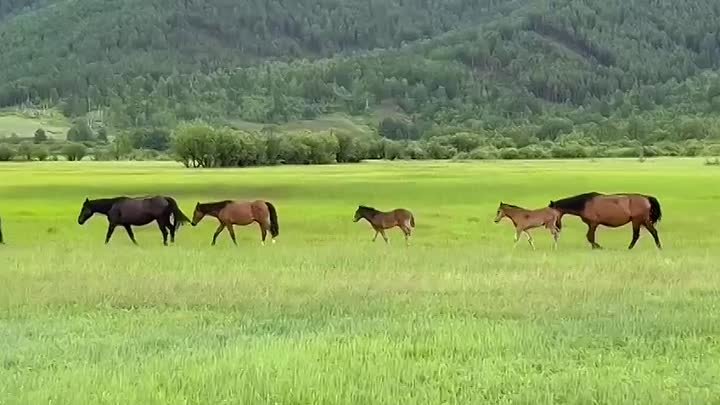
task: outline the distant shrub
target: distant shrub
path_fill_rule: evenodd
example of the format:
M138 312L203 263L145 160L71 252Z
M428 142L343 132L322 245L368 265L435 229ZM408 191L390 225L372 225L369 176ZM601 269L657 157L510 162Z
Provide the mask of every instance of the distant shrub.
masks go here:
M26 141L24 141L18 146L17 153L21 158L27 161L31 161L33 158L33 146L30 142Z
M35 145L32 152L34 157L39 161L44 161L48 159L49 155L49 150L46 146L42 145Z
M11 160L15 157L16 153L16 151L11 145L5 144L0 144L0 161L2 161L6 162Z
M510 160L517 159L521 159L520 154L517 148L512 147L510 148L504 148L500 150L499 154L501 159Z
M79 161L83 159L86 155L88 151L87 147L85 145L78 143L67 143L62 149L62 153L68 161Z
M468 155L470 159L477 160L493 160L499 158L499 154L497 149L493 147L479 147L471 151Z

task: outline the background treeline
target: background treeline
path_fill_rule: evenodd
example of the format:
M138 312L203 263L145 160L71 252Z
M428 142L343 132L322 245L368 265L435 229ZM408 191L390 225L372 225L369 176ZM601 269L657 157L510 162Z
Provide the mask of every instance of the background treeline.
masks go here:
M720 110L720 28L720 3L713 0L295 0L122 0L10 0L0 5L0 105L21 108L59 108L66 116L87 121L94 133L105 127L112 145L116 136L159 127L169 133L197 119L218 128L244 129L243 123L280 124L338 114L365 118L375 135L407 145L435 145L434 139L461 133L477 134L488 142L498 136L514 141L508 148L520 150L532 145L547 151L572 140L584 145L626 148L628 143L684 155L688 139L711 145L717 138L717 115ZM669 151L666 144L673 143L683 152Z
M669 129L653 126L651 122L635 118L622 128L610 124L589 126L585 132L574 131L570 122L559 120L540 126L525 126L501 130L436 128L420 139L411 139L401 135L413 130L408 123L390 117L381 122L379 133L332 129L312 131L304 130L287 130L271 125L256 131L198 123L182 124L172 130L164 128L139 128L110 135L105 128L94 129L86 119L78 119L67 133L65 140L49 138L43 129L39 129L30 137L13 136L0 139L0 161L19 160L81 160L85 158L96 160L176 160L192 168L256 166L260 165L352 163L370 159L550 159L615 157L619 158L669 156L720 156L720 118L710 124L705 120L668 120Z

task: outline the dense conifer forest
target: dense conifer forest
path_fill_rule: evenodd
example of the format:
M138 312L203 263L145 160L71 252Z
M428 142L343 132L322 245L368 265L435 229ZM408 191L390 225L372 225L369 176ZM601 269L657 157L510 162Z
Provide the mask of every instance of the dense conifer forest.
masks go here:
M716 154L720 140L720 27L720 2L707 0L130 0L4 0L0 6L0 104L5 110L54 109L75 122L67 139L76 142L116 143L102 150L117 157L124 149L174 150L176 156L189 136L247 138L262 144L253 160L211 158L207 165L237 165L285 162L307 163L339 161L343 144L362 144L357 157L422 158L518 158ZM315 134L301 133L289 143L330 142L327 157L313 160L302 154L268 158L266 152L273 137L284 137L287 123L311 121L337 115L366 123L368 130L355 133L327 127Z

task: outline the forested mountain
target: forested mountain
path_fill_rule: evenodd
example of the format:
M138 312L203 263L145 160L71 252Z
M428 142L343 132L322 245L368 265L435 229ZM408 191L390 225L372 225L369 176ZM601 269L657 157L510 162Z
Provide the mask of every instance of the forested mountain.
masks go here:
M720 2L711 0L174 0L3 0L0 11L0 106L56 104L69 116L81 116L90 111L103 110L108 124L115 127L168 126L196 118L215 121L237 118L259 123L276 123L334 112L362 115L391 105L406 119L381 125L383 135L398 138L416 138L450 128L523 130L536 139L553 139L576 130L589 137L664 140L720 136L714 120L720 109L720 25Z

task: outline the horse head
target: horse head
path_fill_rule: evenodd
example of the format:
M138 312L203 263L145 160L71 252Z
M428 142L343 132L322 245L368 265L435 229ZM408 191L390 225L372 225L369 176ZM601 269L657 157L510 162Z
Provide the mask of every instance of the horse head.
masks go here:
M82 206L80 213L78 217L78 223L79 225L83 225L87 220L93 216L94 212L90 201L87 197Z

